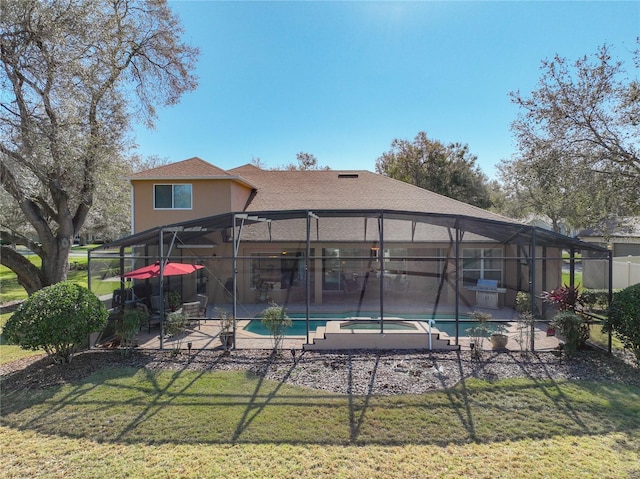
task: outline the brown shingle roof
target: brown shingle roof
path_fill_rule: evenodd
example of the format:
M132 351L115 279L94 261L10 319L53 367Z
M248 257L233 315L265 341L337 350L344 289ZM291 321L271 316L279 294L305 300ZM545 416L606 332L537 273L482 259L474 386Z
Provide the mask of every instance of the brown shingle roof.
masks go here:
M246 211L259 211L319 209L383 209L469 216L494 220L514 222L514 220L391 178L364 170L350 170L346 171L332 170L296 171L263 170L252 165L247 165L229 170L229 174L238 175L255 185L257 189L255 196L247 207Z
M133 180L142 179L180 179L209 178L232 177L228 172L197 157L193 157L182 161L161 166L140 172L135 174L129 178Z

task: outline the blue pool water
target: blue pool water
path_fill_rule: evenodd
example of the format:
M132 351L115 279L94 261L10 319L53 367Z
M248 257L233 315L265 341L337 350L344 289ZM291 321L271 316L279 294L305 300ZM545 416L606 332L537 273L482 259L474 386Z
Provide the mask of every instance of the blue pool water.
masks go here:
M296 320L296 314L290 314L289 316L292 320L292 326L286 329L285 335L290 336L306 336L307 330L307 324L306 319L300 319L300 314ZM437 317L434 327L440 331L448 334L455 337L455 320L449 315ZM271 334L269 330L261 324L260 318L253 318L243 330L256 334L267 336ZM315 331L318 327L325 326L328 319L326 314L322 314L323 319L309 319L309 331ZM466 329L470 328L478 324L472 321L460 321L459 326L459 336L467 336ZM402 315L402 319L427 321L423 315ZM392 323L385 324L385 329L392 330L393 328ZM344 319L348 316L337 317L331 319ZM360 313L360 317L366 317L366 313ZM489 329L494 329L489 325Z

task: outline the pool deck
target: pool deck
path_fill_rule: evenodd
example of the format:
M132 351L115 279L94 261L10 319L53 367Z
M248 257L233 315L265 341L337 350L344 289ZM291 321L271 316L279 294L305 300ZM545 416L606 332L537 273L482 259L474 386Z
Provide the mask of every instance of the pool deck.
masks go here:
M176 349L187 350L190 342L193 350L206 349L218 349L222 347L219 337L220 329L219 321L215 319L208 319L200 322L200 328L188 329L182 334L172 337L165 338L163 342L163 349L171 350ZM235 349L272 349L273 345L271 337L248 332L243 329L250 320L237 320ZM535 332L535 350L551 350L557 348L559 344L558 338L554 336L547 336L545 323L536 323ZM143 329L136 338L136 343L140 349L160 349L159 329L155 328L149 333ZM522 349L518 341L519 335L515 320L508 326L508 333L509 339L506 350L511 351L517 351ZM288 336L283 339L282 349L302 349L307 342L305 336ZM461 349L466 350L470 349L471 338L467 336L460 336L458 343ZM487 337L483 345L483 349L490 350L492 345ZM455 337L450 337L450 344L455 346ZM425 344L425 350L429 349ZM371 330L366 333L371 334Z

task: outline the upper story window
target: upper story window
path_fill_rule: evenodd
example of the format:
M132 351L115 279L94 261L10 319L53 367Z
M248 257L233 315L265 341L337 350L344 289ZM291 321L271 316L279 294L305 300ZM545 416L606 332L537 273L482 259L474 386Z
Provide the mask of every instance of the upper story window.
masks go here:
M154 187L154 209L192 209L192 184L156 184Z

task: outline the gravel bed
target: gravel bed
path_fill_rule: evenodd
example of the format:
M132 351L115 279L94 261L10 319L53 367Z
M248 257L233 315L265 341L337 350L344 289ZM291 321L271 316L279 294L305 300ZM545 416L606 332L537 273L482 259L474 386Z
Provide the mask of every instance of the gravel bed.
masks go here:
M385 395L423 392L451 387L470 377L492 380L519 377L538 379L565 380L569 379L621 383L640 387L640 370L628 354L612 355L597 351L581 352L569 359L558 352L538 352L524 356L519 352L499 352L485 351L481 359L473 358L470 351L450 352L363 351L351 352L296 352L295 359L288 350L276 357L263 350L238 350L226 355L220 350L193 351L190 357L186 352L175 356L166 351L135 351L125 358L117 351L92 350L77 354L69 365L55 364L45 357L32 357L0 366L2 389L38 389L79 382L94 372L107 367L128 367L155 370L245 370L271 380L344 394L364 395L369 394Z

